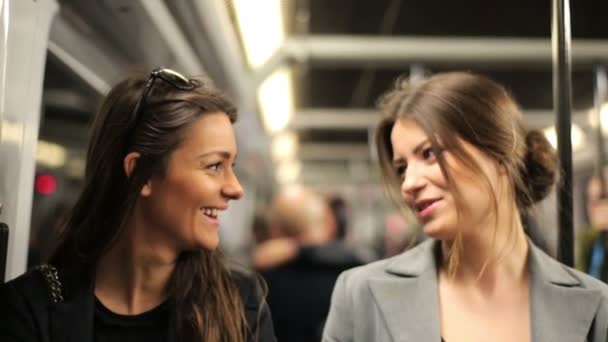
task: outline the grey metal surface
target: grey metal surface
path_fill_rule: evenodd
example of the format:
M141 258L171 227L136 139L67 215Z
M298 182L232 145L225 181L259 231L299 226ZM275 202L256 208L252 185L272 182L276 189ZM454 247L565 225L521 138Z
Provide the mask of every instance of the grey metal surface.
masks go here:
M40 116L41 97L48 38L51 21L58 8L55 0L24 1L20 0L5 0L2 5L0 21L0 50L2 54L0 58L0 200L5 206L0 219L10 227L6 273L6 280L16 277L25 270L28 247L34 180L36 149Z
M440 64L453 66L464 65L472 65L515 68L520 67L540 66L551 67L551 40L541 38L509 38L435 37L326 35L320 36L312 35L304 37L291 37L287 39L279 53L286 60L338 67L355 66L373 66L377 68L398 67L407 68L411 63ZM604 40L586 40L573 40L572 49L573 64L591 66L596 63L608 62L608 43Z
M378 110L362 108L305 108L297 111L289 125L290 128L296 130L318 129L339 130L365 130L371 127L375 127L381 116ZM542 129L554 124L555 114L549 110L531 110L523 111L525 124L528 129ZM581 111L573 113L573 122L582 127L588 126L588 120L587 113Z
M553 91L554 107L556 114L557 147L560 160L560 180L557 191L558 203L557 208L559 228L559 241L558 256L560 261L569 266L574 266L573 204L572 194L573 188L573 171L571 129L572 115L572 56L570 0L552 0L552 44L553 78Z

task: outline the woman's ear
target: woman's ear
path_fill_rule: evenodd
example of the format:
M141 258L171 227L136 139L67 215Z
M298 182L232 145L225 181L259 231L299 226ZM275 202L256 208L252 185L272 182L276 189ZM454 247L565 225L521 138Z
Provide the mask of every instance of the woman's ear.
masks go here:
M140 153L136 152L130 152L124 157L123 162L123 167L126 177L129 178L133 172L136 166L137 162L140 157Z
M123 167L126 177L129 178L132 174L141 155L137 152L131 152L127 154L123 160ZM148 180L143 186L141 190L141 196L149 196L151 193L151 182Z

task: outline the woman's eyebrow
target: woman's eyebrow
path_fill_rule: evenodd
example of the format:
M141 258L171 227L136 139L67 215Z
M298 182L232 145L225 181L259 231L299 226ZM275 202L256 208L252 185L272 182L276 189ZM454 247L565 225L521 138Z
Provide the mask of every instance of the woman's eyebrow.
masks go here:
M231 158L232 154L230 152L222 150L213 150L215 151L211 151L203 153L197 156L197 159L202 159L209 156L214 155L220 155L222 158L227 159ZM235 157L236 160L236 154L234 157Z
M416 146L413 150L414 155L415 154L419 153L419 152L423 147L425 145L428 143L429 143L429 139L425 139L417 145Z

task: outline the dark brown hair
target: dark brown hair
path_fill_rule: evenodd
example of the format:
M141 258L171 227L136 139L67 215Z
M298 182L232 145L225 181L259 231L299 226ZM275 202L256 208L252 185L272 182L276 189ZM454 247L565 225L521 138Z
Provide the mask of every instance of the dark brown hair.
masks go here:
M146 181L153 175L164 175L170 155L181 143L192 124L205 113L225 112L233 123L236 119L236 110L232 103L219 92L197 81L197 87L190 91L179 90L160 79L156 80L142 110L140 119L131 136L127 136L127 121L144 90L145 78L130 78L115 86L106 97L95 118L88 148L83 189L61 233L59 244L50 262L63 269L93 269L101 257L119 237L132 213L139 194ZM186 336L194 336L198 341L229 342L241 342L245 340L246 324L243 305L236 285L219 252L199 250L184 252L180 255L170 282L170 295L175 301L178 327L182 340ZM141 155L130 177L126 176L123 167L126 146L126 152L135 151Z
M385 188L392 199L400 203L399 185L400 181L392 166L393 151L391 141L391 132L396 120L403 118L413 119L425 132L429 139L437 157L439 166L456 198L457 206L461 197L447 169L445 160L439 152L442 146L450 146L450 152L466 167L476 174L484 175L480 167L464 149L459 139L467 142L503 165L507 171L511 181L514 203L521 212L547 196L556 180L557 168L557 158L554 150L542 133L535 130L526 132L523 126L521 112L512 96L499 84L483 76L464 72L451 72L437 74L427 79L411 82L404 78L398 79L393 88L380 98L379 105L383 117L376 131L376 145ZM494 211L498 209L497 198L494 194ZM490 182L486 175L484 180L490 190Z

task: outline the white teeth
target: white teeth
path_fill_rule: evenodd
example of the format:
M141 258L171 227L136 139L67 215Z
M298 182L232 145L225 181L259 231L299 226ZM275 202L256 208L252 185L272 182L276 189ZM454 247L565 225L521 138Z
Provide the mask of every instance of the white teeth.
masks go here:
M220 209L214 208L203 208L202 210L205 215L215 218L217 218L220 211Z

